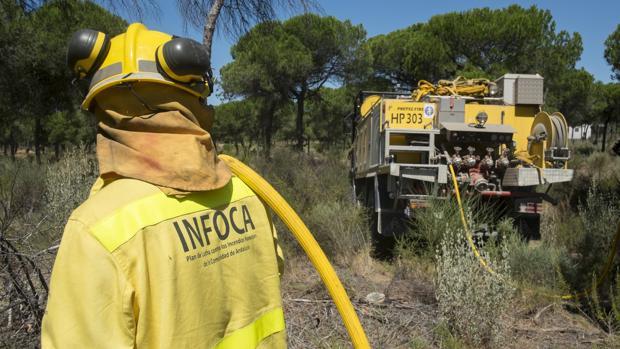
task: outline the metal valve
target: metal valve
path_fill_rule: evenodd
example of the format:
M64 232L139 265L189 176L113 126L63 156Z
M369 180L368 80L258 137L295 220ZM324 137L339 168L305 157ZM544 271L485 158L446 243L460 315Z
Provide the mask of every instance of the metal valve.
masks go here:
M490 169L493 167L494 163L492 156L493 151L494 153L494 148L490 147L488 147L486 148L487 154L481 163L481 167L485 169Z
M498 169L503 169L508 168L509 164L510 166L510 161L508 157L510 153L510 149L506 147L503 151L501 156L497 159L496 164L495 164Z
M460 151L463 149L460 147L456 146L452 149L454 149L455 153L452 157L452 164L454 164L457 168L461 166L462 164L462 159L460 155Z
M477 160L478 160L474 154L475 150L476 150L473 146L469 146L467 149L469 153L469 154L463 157L463 161L464 165L471 168L471 167L475 167Z

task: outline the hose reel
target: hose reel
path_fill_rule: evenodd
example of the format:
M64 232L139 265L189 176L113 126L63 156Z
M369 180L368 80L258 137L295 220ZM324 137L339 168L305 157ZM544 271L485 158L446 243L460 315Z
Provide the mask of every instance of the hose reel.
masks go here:
M561 113L557 112L550 114L542 111L535 116L528 139L528 153L534 164L539 167L545 167L550 163L552 167L564 167L566 162L570 157L570 151L568 148L568 126L564 117Z

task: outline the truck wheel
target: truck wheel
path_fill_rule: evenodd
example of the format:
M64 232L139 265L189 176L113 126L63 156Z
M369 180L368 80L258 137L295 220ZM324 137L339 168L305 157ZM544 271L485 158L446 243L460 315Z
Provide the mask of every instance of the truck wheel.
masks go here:
M531 216L520 216L515 219L515 226L521 235L528 240L538 240L541 238L540 233L540 216L536 215Z
M389 236L383 235L378 232L378 214L374 212L371 212L371 220L370 224L371 236L372 257L379 260L389 261L393 259L394 255L395 240L394 236ZM382 214L382 222L384 227L391 224L396 224L397 217L389 217L392 215L386 214Z
M358 207L362 207L367 205L367 184L365 179L355 179L351 182L354 184L354 190L353 192L355 203Z

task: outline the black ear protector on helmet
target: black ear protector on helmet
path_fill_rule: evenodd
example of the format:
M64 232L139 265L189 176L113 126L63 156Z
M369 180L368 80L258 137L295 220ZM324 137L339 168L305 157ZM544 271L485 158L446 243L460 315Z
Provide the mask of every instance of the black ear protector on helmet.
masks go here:
M69 67L79 79L92 76L104 60L110 48L110 39L107 34L89 29L83 29L74 33L69 42L67 53L67 63Z
M163 44L157 48L156 58L158 69L161 74L174 81L184 83L205 82L211 93L212 89L211 72L209 63L208 54L205 46L191 39L186 38L174 37L173 39Z

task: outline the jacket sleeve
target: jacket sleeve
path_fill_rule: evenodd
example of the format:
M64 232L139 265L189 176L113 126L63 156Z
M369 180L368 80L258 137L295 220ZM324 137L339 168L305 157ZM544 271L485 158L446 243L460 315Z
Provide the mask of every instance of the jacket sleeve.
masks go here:
M69 220L64 232L51 276L50 289L46 311L43 319L41 343L43 349L64 348L134 348L135 326L132 303L134 291L128 282L124 272L112 255L90 234L81 222L74 220Z

